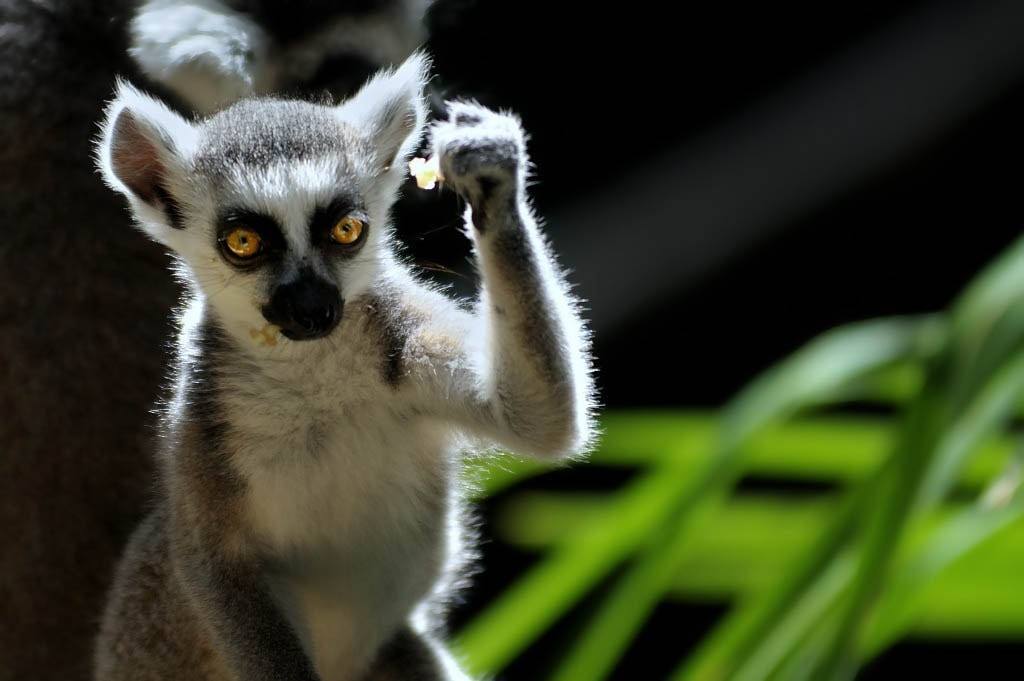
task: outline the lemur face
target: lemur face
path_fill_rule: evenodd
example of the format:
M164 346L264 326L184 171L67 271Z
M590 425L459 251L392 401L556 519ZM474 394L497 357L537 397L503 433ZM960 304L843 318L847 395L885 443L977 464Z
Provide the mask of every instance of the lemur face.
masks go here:
M193 224L201 242L190 245L195 255L185 260L202 262L204 267L192 267L205 291L231 290L238 299L225 304L258 310L265 321L277 325L285 337L294 340L317 339L330 333L341 319L345 298L361 293L372 280L384 246L382 240L394 189L380 178L384 168L375 163L377 153L369 139L349 123L339 119L333 109L299 102L246 101L210 118L204 125L190 167L195 194Z
M148 233L174 251L222 321L243 336L273 323L290 340L314 340L329 335L342 319L345 302L371 288L388 256L388 213L403 176L404 160L415 146L424 120L421 94L426 62L418 54L393 73L386 73L371 81L353 98L338 106L263 99L245 100L205 120L191 124L152 99L123 84L109 111L100 146L100 166L108 183L128 197L137 220Z

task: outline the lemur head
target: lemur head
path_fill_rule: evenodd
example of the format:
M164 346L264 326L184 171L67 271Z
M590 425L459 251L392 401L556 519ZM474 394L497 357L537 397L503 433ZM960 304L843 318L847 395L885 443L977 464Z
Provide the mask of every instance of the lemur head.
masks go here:
M146 233L175 252L221 321L242 335L273 323L292 341L326 337L341 320L345 302L372 287L392 256L387 216L404 175L404 162L416 146L424 124L423 87L428 62L422 55L414 55L396 70L380 73L350 99L336 106L269 99L245 100L204 120L191 122L123 82L108 110L98 148L99 166L107 184L127 197L136 221Z

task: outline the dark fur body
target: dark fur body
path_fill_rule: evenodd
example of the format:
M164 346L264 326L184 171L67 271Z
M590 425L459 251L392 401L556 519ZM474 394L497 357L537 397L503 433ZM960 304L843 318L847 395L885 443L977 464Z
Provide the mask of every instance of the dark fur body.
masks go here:
M132 228L122 201L103 187L95 172L91 146L98 119L118 75L145 83L127 56L126 22L134 3L123 0L0 0L0 162L0 453L0 525L5 531L5 548L0 553L0 598L5 616L0 631L0 680L72 681L90 676L91 648L113 568L132 529L143 516L152 485L154 419L150 413L165 369L169 311L179 296L162 249ZM296 35L325 13L345 11L345 3L287 3L289 15L305 18L286 27ZM259 12L276 17L273 2L261 2ZM359 12L375 3L356 2Z

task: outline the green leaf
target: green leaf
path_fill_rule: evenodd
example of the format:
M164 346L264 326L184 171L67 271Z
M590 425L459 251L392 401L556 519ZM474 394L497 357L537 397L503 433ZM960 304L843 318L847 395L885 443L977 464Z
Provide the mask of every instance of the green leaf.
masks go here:
M830 575L832 579L847 578L853 573L850 567L838 567L839 563L850 564L850 559L841 555L850 536L871 500L873 489L892 467L895 460L891 457L843 499L842 503L828 520L827 526L808 549L793 557L779 582L741 602L714 630L672 676L673 681L723 681L733 676L742 665L747 664L745 674L768 678L789 653L778 644L787 641L793 645L804 638L812 622L793 613L824 613L828 608L819 606L823 587L819 584L824 575ZM828 588L824 593L832 593L834 589Z
M818 572L793 606L784 612L757 647L749 658L737 660L738 666L732 677L736 681L763 681L776 675L780 666L792 659L791 666L781 678L791 679L799 673L802 677L810 674L811 661L816 661L825 648L827 640L817 639L812 646L805 642L814 636L816 630L827 617L848 584L856 566L850 554L842 553Z
M918 509L928 509L938 502L947 493L969 457L976 452L979 444L1001 429L1012 417L1024 391L1024 353L1020 353L994 374L978 395L945 434L938 449L933 454L920 485L920 493L915 501Z
M1020 567L1024 562L1024 527L1018 506L991 508L958 505L944 507L914 527L893 579L870 623L867 640L870 655L905 634L1024 637L1024 593L1018 588ZM745 494L732 498L707 524L692 535L692 550L678 567L668 597L681 600L719 603L747 597L780 581L793 557L807 551L838 508L835 498L793 498L781 495ZM604 494L534 492L520 493L503 505L497 519L496 532L506 543L527 548L549 548L599 516L605 506ZM816 624L812 619L804 629L785 633L802 641ZM774 632L785 631L791 611L776 617ZM773 663L783 665L786 649Z
M949 351L928 364L924 389L910 408L908 422L898 450L900 465L882 483L878 502L867 517L857 570L834 637L815 677L840 681L851 678L857 665L857 650L865 619L886 578L893 555L909 523L943 493L961 463L979 440L1005 420L1019 399L1024 367L1024 355L1019 354L1024 338L1024 238L974 282L953 308Z
M655 539L638 557L604 600L553 677L554 681L598 680L606 677L636 632L671 584L672 575L688 549L688 529L706 517L726 495L744 465L740 444L761 428L810 406L839 400L851 393L858 380L881 367L931 351L942 337L942 328L934 318L903 318L861 323L827 333L768 372L740 394L727 409L716 451L697 475L682 486L667 515L660 520Z
M692 476L692 468L681 459L658 467L613 496L598 515L578 530L481 613L456 637L454 646L472 674L493 673L503 667L562 615L627 555L636 549L651 527L670 505L680 482Z
M1024 505L1017 503L997 509L976 507L962 511L932 530L926 541L902 562L867 626L866 634L861 644L861 656L863 660L869 659L900 638L909 628L929 589L953 565L967 557L982 544L996 538L1024 517ZM1009 588L1002 594L1003 598L1018 589L1011 583L1003 583ZM1017 554L1018 561L1024 556Z

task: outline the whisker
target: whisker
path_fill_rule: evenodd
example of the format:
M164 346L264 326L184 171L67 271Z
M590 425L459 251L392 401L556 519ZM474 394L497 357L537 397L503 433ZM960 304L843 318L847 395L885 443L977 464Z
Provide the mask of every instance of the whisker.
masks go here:
M467 281L471 280L466 274L457 271L435 262L427 261L415 262L415 266L421 269L443 273L455 276Z
M418 240L422 240L429 236L442 231L457 228L461 225L461 221L452 221L442 225L419 233L413 236Z

